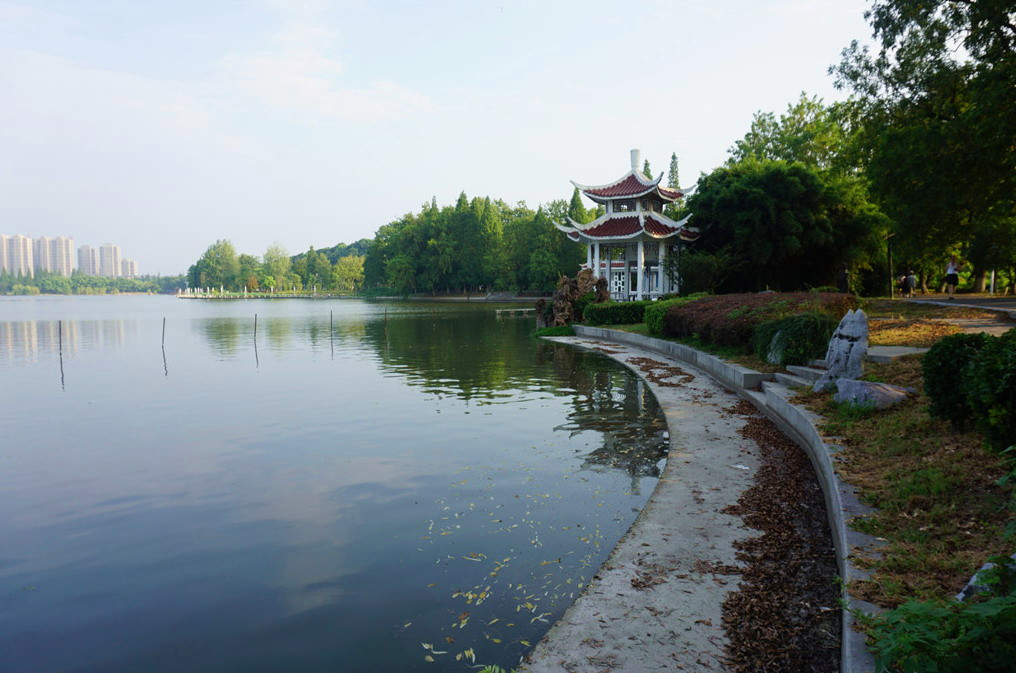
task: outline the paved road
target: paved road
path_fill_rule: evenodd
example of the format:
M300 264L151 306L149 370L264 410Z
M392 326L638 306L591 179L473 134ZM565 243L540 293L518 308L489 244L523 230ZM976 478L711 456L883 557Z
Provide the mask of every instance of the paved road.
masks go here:
M928 303L954 306L966 306L997 310L1000 311L1007 311L1012 318L1016 319L1016 296L990 297L968 297L961 295L956 295L955 299L950 301L944 296L932 298L921 298L906 300L918 303Z

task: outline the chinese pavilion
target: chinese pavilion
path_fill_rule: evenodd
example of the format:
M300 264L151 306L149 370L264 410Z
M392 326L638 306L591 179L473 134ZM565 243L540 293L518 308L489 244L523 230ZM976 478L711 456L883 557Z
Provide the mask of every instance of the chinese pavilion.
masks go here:
M613 182L596 186L582 185L571 181L582 194L605 208L605 213L591 222L582 224L568 218L568 224L554 224L573 241L585 244L587 248L587 267L592 269L597 278L607 278L612 298L619 300L654 298L677 290L664 271L666 258L682 240L690 241L698 237L698 231L686 226L690 216L676 222L663 214L663 206L683 197L683 191L660 186L663 173L654 180L645 177L640 171L641 151L634 148L631 152L631 170Z

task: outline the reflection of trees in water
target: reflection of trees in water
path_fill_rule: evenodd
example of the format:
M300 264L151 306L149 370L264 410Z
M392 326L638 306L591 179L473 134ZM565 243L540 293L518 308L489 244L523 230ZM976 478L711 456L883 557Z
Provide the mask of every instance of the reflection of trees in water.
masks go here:
M0 357L34 359L39 352L56 352L62 347L64 356L76 354L81 348L96 349L124 346L129 339L137 338L139 328L136 320L112 319L108 320L48 320L0 322Z
M568 422L557 428L574 434L585 431L596 431L603 439L603 444L585 457L584 466L593 469L613 468L622 469L632 476L632 491L637 491L639 476L659 476L658 464L667 452L666 422L655 399L643 381L630 371L622 368L600 356L572 348L544 342L540 349L540 356L551 361L558 378L578 393L573 399L573 410L568 417Z
M322 316L294 317L289 316L273 317L259 316L257 327L258 343L281 349L296 346L301 339L313 348L327 348L333 338L337 341L348 339L360 342L364 333L364 320L349 320L345 315L339 323L330 321L328 313ZM235 355L239 350L252 348L254 337L254 318L252 313L250 317L221 317L199 320L199 329L216 352L226 355Z
M526 337L532 330L532 322L527 320L497 320L491 312L471 312L391 317L387 320L374 320L366 325L364 341L377 351L383 370L403 375L409 384L421 386L431 393L454 395L463 399L493 400L513 396L520 389L532 389L543 383L549 385L533 367L533 339Z

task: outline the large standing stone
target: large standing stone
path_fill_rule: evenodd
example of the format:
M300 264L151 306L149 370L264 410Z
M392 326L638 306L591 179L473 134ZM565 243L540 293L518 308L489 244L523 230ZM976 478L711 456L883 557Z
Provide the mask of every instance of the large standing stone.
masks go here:
M827 370L813 385L813 391L822 391L834 384L836 380L841 378L856 379L862 375L864 358L868 347L868 328L866 316L862 310L849 310L840 323L830 340L825 359Z
M865 406L877 409L883 409L894 405L906 399L908 393L915 392L913 388L904 388L888 384L842 378L836 381L837 391L834 397L834 401L842 403L847 402L860 406Z

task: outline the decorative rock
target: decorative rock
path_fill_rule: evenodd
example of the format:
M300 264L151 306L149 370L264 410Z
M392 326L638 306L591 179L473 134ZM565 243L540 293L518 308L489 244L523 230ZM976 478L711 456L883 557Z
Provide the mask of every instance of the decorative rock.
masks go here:
M769 364L782 365L784 351L786 346L782 331L777 331L774 335L770 343L767 353L766 360Z
M848 402L860 406L872 407L876 409L884 409L894 405L904 400L908 394L914 392L914 388L903 388L883 383L879 383L842 378L836 380L837 392L834 396L834 402Z
M827 370L813 385L813 391L822 391L833 385L835 381L842 378L858 379L863 374L863 362L868 346L868 331L867 318L864 312L859 309L848 311L831 337L825 359Z

